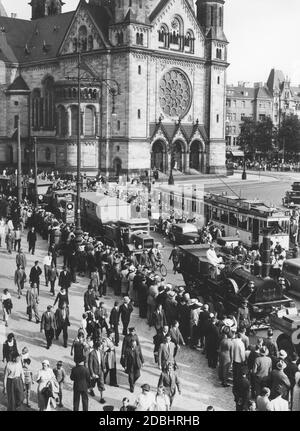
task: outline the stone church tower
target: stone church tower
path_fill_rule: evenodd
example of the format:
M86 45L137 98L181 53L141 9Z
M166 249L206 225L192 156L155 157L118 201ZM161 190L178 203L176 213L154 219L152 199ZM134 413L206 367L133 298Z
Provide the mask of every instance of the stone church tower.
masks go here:
M32 20L33 20L41 18L48 16L52 16L57 15L62 13L62 6L65 4L60 0L30 0L32 1L28 4L32 7Z

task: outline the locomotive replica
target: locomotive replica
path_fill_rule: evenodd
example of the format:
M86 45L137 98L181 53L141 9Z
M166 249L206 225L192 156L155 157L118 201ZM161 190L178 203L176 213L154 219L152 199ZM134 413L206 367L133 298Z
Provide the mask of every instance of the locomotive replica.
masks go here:
M225 266L220 272L220 274L216 276L213 268L206 256L209 244L197 245L180 246L180 270L187 286L191 286L194 294L200 295L206 298L211 298L217 311L221 310L227 315L236 312L246 299L247 300L252 324L251 329L267 329L270 325L270 319L272 315L278 316L280 312L290 310L294 308L294 304L291 298L286 295L285 288L285 283L283 279L276 280L269 277L269 272L270 268L268 256L270 256L270 240L265 236L263 246L263 262L261 274L256 275L242 265L225 249L220 247L216 248L217 254L223 258Z

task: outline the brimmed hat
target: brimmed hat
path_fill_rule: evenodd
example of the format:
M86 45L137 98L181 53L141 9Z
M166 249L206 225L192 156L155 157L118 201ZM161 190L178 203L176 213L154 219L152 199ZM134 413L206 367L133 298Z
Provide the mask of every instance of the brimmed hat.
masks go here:
M49 366L50 366L50 364L48 360L46 359L42 361L42 365L45 364Z
M259 355L266 356L268 354L268 350L266 346L262 346L260 349L259 353L261 354Z
M280 361L277 362L276 367L278 370L283 370L287 367L286 366L285 362L280 360Z
M145 391L148 391L149 393L150 389L150 385L148 384L144 384L140 387Z
M287 357L287 354L285 350L280 350L279 353L279 358L284 359L288 358Z

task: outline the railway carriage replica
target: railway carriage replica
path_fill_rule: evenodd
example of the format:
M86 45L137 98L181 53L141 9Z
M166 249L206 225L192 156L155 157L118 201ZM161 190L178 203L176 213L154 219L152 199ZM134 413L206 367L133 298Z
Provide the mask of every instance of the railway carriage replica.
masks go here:
M225 263L225 267L221 272L219 276L215 277L211 265L206 256L209 245L205 244L201 245L190 245L180 246L180 270L186 285L190 287L192 293L198 295L206 297L211 297L215 305L217 311L222 310L226 315L237 311L245 299L247 299L252 322L252 329L264 329L269 326L270 316L277 313L280 309L287 309L293 306L293 301L285 294L285 286L280 281L274 280L268 277L262 278L254 275L237 262L232 259L232 256L224 252L222 248L217 248L217 254L222 256Z

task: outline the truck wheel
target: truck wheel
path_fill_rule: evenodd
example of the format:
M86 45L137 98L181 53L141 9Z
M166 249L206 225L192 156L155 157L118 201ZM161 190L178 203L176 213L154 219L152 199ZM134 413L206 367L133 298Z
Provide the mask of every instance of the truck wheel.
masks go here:
M279 350L285 350L289 356L296 351L294 346L290 338L290 337L285 334L280 334L277 339L277 345Z

